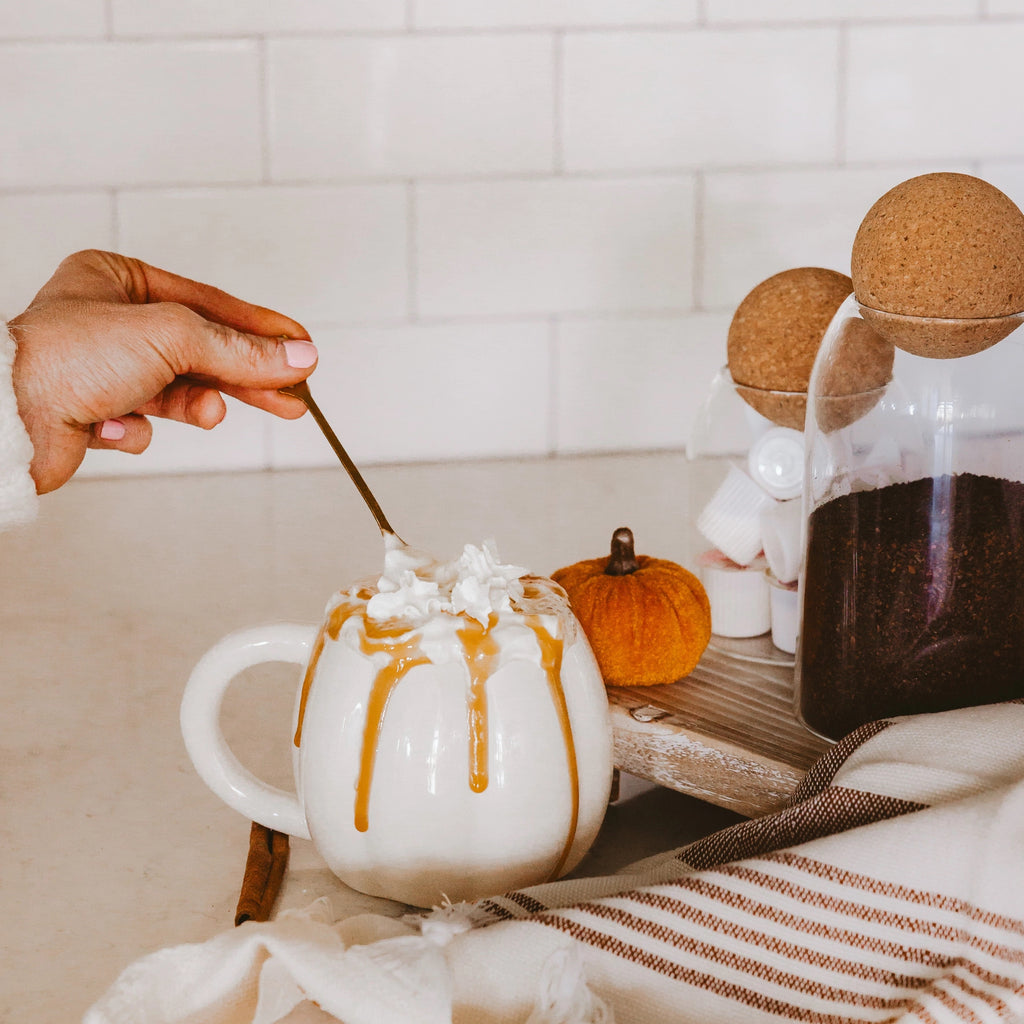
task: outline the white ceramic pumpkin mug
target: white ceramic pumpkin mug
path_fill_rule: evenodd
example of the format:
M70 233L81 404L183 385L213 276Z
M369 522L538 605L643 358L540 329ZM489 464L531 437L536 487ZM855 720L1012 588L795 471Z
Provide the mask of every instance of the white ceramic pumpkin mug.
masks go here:
M612 746L606 693L593 653L555 583L531 575L519 610L505 609L482 621L451 613L433 614L414 627L396 620L377 622L365 613L371 593L365 584L334 595L321 628L285 623L244 630L226 636L198 662L188 682L181 707L181 724L187 750L200 776L230 807L267 827L312 840L332 871L354 889L417 906L476 899L552 879L572 870L595 840L608 803L612 774ZM267 785L244 767L230 750L219 725L221 703L231 680L248 667L273 660L306 666L293 714L295 794Z

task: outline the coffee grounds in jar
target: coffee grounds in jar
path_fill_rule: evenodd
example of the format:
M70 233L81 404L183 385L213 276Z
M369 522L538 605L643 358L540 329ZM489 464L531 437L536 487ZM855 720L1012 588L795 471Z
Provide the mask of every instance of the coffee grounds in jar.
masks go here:
M871 719L989 703L1024 696L1024 484L969 473L922 479L849 494L828 501L814 510L809 519L798 677L799 716L812 729L835 740Z

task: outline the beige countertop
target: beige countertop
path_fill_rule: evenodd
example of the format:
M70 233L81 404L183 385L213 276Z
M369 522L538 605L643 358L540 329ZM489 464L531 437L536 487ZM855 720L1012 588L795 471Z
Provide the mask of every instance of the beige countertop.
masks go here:
M231 629L276 620L315 622L334 589L379 567L382 544L372 520L341 469L311 471L75 481L43 499L40 519L32 526L0 536L0 675L4 718L0 807L0 1021L31 1019L40 1024L74 1021L132 959L168 944L203 940L230 926L246 854L249 824L205 788L187 758L178 727L178 705L190 668L210 645ZM467 542L495 538L503 558L541 572L605 552L614 528L631 525L641 551L685 562L688 468L682 453L497 461L371 468L365 475L393 524L409 542L450 558ZM633 786L634 797L611 807L600 839L580 870L601 874L659 850L672 848L735 820L735 815L677 792ZM241 759L274 783L289 785L287 727L296 683L294 667L273 665L235 681L226 701L225 731ZM296 839L280 905L301 906L326 893L353 910L383 904L348 890L327 873L311 845Z

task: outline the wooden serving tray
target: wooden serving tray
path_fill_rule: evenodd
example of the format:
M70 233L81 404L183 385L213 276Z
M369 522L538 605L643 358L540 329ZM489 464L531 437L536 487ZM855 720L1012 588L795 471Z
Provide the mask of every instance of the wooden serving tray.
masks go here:
M793 668L787 665L754 663L709 648L692 674L676 683L652 687L608 687L613 727L616 768L753 818L777 810L786 804L811 765L831 744L807 731L796 719L793 709Z

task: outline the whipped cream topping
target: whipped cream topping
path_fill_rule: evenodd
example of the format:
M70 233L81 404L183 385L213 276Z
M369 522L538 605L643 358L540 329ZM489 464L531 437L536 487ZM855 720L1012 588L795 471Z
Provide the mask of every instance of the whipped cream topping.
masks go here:
M491 614L512 610L514 604L522 599L524 590L521 578L527 574L526 568L500 562L495 542L487 540L479 547L468 543L459 557L452 562L441 562L426 553L410 548L393 536L386 538L384 571L377 581L377 592L370 597L366 609L367 616L376 621L401 619L417 625L444 612L471 617L486 627Z

